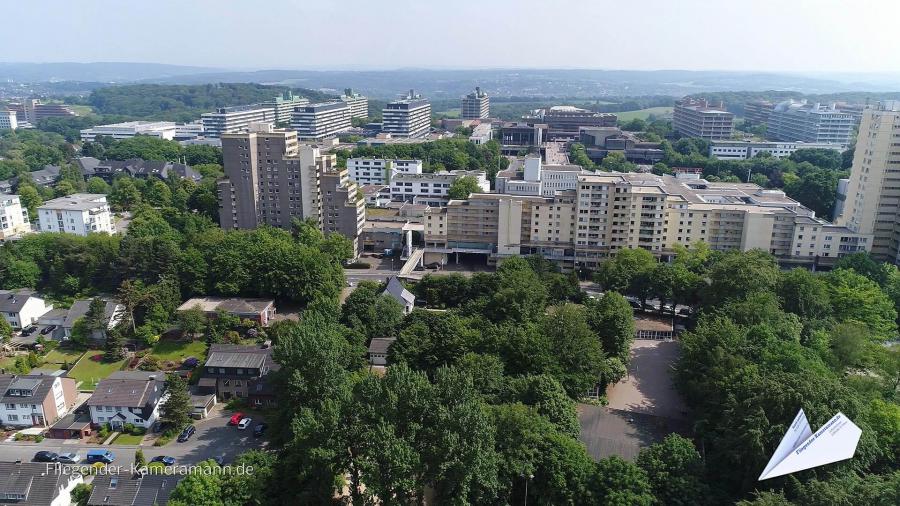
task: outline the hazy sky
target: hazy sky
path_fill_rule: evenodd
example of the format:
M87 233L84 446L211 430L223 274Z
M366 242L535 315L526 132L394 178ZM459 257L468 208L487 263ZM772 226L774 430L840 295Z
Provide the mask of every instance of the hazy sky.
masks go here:
M638 69L682 69L900 72L900 0L361 0L313 1L291 0L7 0L2 6L4 29L0 31L0 60L21 62L100 61L152 62L235 68L393 68L410 66L444 68L500 67Z

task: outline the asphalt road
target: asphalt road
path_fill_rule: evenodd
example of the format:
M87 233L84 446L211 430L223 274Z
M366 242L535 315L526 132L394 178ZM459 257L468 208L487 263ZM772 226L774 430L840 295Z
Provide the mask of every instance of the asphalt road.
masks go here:
M141 448L148 462L155 456L170 456L175 458L177 464L193 464L219 456L224 456L226 462L231 462L239 454L251 449L265 447L267 443L265 438L253 438L252 426L262 420L254 417L254 422L248 429L242 430L227 425L231 412L216 409L209 418L195 422L196 432L187 442L181 443L174 440L163 447L109 444L105 446L97 444L89 445L76 440L66 440L47 438L40 443L4 442L0 443L0 461L12 462L18 460L31 461L36 452L43 450L59 453L76 452L84 459L88 450L103 449L111 451L115 456L115 465L128 466L133 462L135 450Z

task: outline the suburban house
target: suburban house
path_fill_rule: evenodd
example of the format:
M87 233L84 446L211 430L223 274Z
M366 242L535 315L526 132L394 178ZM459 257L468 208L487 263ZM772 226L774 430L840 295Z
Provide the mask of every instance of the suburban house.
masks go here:
M1 374L0 379L0 391L2 395L0 402L0 423L5 426L31 426L48 427L67 414L76 402L77 392L74 379L51 375L34 374L30 375L15 375Z
M85 179L96 176L111 184L117 176L126 175L136 178L146 179L154 177L165 180L175 177L182 179L189 179L198 183L202 178L201 174L185 164L167 161L145 160L137 158L122 161L116 160L101 160L91 157L81 157L76 159L76 163Z
M139 371L117 371L99 382L94 392L86 402L89 408L92 424L99 425L109 423L113 429L119 429L127 423L140 427L149 428L159 418L159 406L163 397L165 382L164 373Z
M411 313L415 305L415 296L406 289L398 277L394 276L388 281L387 286L383 293L393 298L403 306L405 315Z
M0 462L0 504L6 505L29 506L68 506L72 504L70 493L79 484L84 482L82 474L75 472L66 473L58 472L48 472L48 467L46 463L18 462Z
M126 473L100 473L94 478L91 494L87 502L88 506L164 506L168 501L169 496L183 475L178 473L169 475L160 474Z
M32 290L26 289L19 289L15 290L0 290L0 312L14 329L19 329L27 327L37 321L39 317L46 313L53 308L52 304L48 304Z
M83 317L88 313L91 303L91 299L81 299L75 301L69 309L55 308L42 315L36 322L38 329L38 334L58 340L66 340L71 338L73 328L78 319ZM105 320L107 324L106 329L111 329L121 321L127 313L123 305L112 299L104 299L105 305ZM93 334L92 338L99 341L105 340L105 332L97 329Z
M198 384L198 393L204 394L215 393L220 400L227 400L234 397L247 399L250 404L258 406L275 404L274 391L268 377L269 373L280 368L272 359L272 347L249 346L225 344L211 344L209 350L207 360L203 367L202 375Z
M180 312L189 310L198 307L209 317L215 317L219 310L240 318L252 320L263 326L268 326L276 312L274 300L255 298L235 298L204 297L190 299L182 304L177 310Z
M370 364L373 366L386 366L388 353L391 346L396 340L395 338L373 338L370 343L368 349L368 353Z

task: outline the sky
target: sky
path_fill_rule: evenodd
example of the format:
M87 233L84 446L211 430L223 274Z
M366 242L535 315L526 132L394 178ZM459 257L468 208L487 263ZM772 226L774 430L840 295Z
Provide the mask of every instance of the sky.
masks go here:
M661 69L820 72L900 72L900 41L897 37L900 0L574 0L258 0L8 0L2 6L3 18L10 20L0 32L0 62L150 62L236 69L388 69L408 67L433 68L579 68L645 70Z

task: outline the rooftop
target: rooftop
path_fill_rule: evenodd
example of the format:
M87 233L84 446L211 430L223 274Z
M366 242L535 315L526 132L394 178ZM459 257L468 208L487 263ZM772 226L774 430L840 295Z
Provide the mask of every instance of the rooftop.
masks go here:
M40 210L42 209L55 210L63 209L68 210L89 210L106 205L106 195L100 194L77 193L71 195L49 200L37 208Z
M180 311L185 311L198 306L205 312L214 312L220 310L233 314L240 315L256 315L266 310L274 304L274 300L270 299L256 298L232 298L210 297L202 297L198 298L192 298L183 303L177 310Z
M230 345L224 344L212 344L210 347L207 360L205 364L206 367L237 368L249 368L262 369L272 352L272 348L263 348L256 346Z
M86 402L87 406L114 406L144 408L148 403L157 401L163 389L164 379L164 374L160 372L130 371L116 371L98 383L94 392Z

